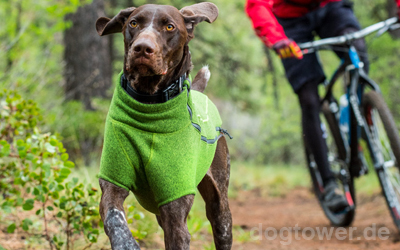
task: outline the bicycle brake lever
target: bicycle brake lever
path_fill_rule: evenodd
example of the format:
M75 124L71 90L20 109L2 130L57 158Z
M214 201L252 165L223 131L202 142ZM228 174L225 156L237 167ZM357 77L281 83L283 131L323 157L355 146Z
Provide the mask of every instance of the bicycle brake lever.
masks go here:
M384 26L382 29L378 30L378 31L375 36L375 38L380 36L386 32L388 31L392 31L400 28L400 23L394 23L396 24L388 25Z
M400 28L400 23L396 23L396 24L391 25L389 28L390 31L396 30Z
M387 25L384 26L384 27L377 31L376 36L375 34L375 38L379 37L389 30L391 26Z

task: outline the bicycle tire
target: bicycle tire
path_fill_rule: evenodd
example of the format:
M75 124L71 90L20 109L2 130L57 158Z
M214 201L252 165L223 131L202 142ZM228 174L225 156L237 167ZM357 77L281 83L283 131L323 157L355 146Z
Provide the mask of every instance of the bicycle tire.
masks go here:
M316 167L316 164L312 162L312 155L308 151L306 146L306 157L308 165L315 194L318 200L320 205L329 221L335 226L349 226L353 222L355 215L355 192L353 179L351 176L348 184L353 204L352 208L345 212L337 214L330 211L325 205L323 199L323 187L322 180ZM337 158L344 162L346 158L346 149L340 131L338 123L337 123L333 113L330 110L328 103L325 101L321 107L321 112L325 119L328 125L329 132L333 139L336 149ZM328 144L328 151L333 152L329 148Z
M392 115L383 98L380 94L375 91L371 91L363 94L363 110L370 133L373 128L378 132L379 121L376 120L376 115L378 115L381 121L390 145L390 149L392 153L391 156L395 158L392 167L383 166L382 168L375 168L381 185L382 191L394 222L397 228L400 230L400 190L398 189L397 196L390 180L389 171L397 172L397 177L400 177L400 170L399 166L400 160L400 136L393 118ZM382 135L378 134L379 142L382 143ZM377 144L377 140L372 133L371 137ZM374 108L378 113L372 113ZM399 178L397 182L400 188ZM380 148L382 152L382 144ZM375 123L373 122L375 117Z

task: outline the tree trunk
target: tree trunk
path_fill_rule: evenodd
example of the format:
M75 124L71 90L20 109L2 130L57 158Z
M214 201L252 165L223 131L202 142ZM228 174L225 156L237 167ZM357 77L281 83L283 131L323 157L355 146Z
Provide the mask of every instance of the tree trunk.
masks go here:
M91 98L96 97L106 97L106 92L111 85L112 73L111 54L109 45L110 41L109 37L99 37L95 29L95 23L98 17L105 16L104 9L104 0L94 0L91 4L79 7L76 13L67 15L66 20L72 22L72 27L68 29L64 32L64 40L65 46L64 59L66 63L65 68L65 96L67 100L79 100L83 102L87 110L92 110Z
M393 0L387 0L386 8L388 13L389 17L396 17L399 15L397 14L398 8L396 2ZM391 31L390 33L393 39L399 39L400 37L400 29L396 29L398 30Z

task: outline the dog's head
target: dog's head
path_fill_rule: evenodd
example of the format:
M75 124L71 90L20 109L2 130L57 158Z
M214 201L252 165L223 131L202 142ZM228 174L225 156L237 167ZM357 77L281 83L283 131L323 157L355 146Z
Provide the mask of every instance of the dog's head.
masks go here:
M111 19L104 17L99 18L96 23L97 32L101 36L119 32L123 32L125 48L124 71L125 75L133 87L140 91L152 94L158 90L167 87L169 81L175 80L184 73L190 71L191 67L190 55L187 47L188 43L194 36L193 32L196 25L204 20L211 23L218 17L218 8L212 3L204 2L185 7L179 10L172 6L147 4L137 8L133 7L121 10L120 13Z

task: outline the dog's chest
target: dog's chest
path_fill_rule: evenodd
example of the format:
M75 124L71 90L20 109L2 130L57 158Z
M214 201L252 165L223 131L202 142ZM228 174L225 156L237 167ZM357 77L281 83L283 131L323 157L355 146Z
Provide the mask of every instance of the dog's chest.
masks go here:
M210 166L216 150L216 142L221 135L218 129L221 125L221 120L214 104L204 95L196 91L191 91L189 95L186 90L174 99L162 104L153 105L136 103L131 97L126 94L122 88L117 87L108 115L106 126L104 145L99 176L104 179L133 192L142 206L153 213L158 213L158 207L169 202L188 194L195 194L197 186L204 176Z

